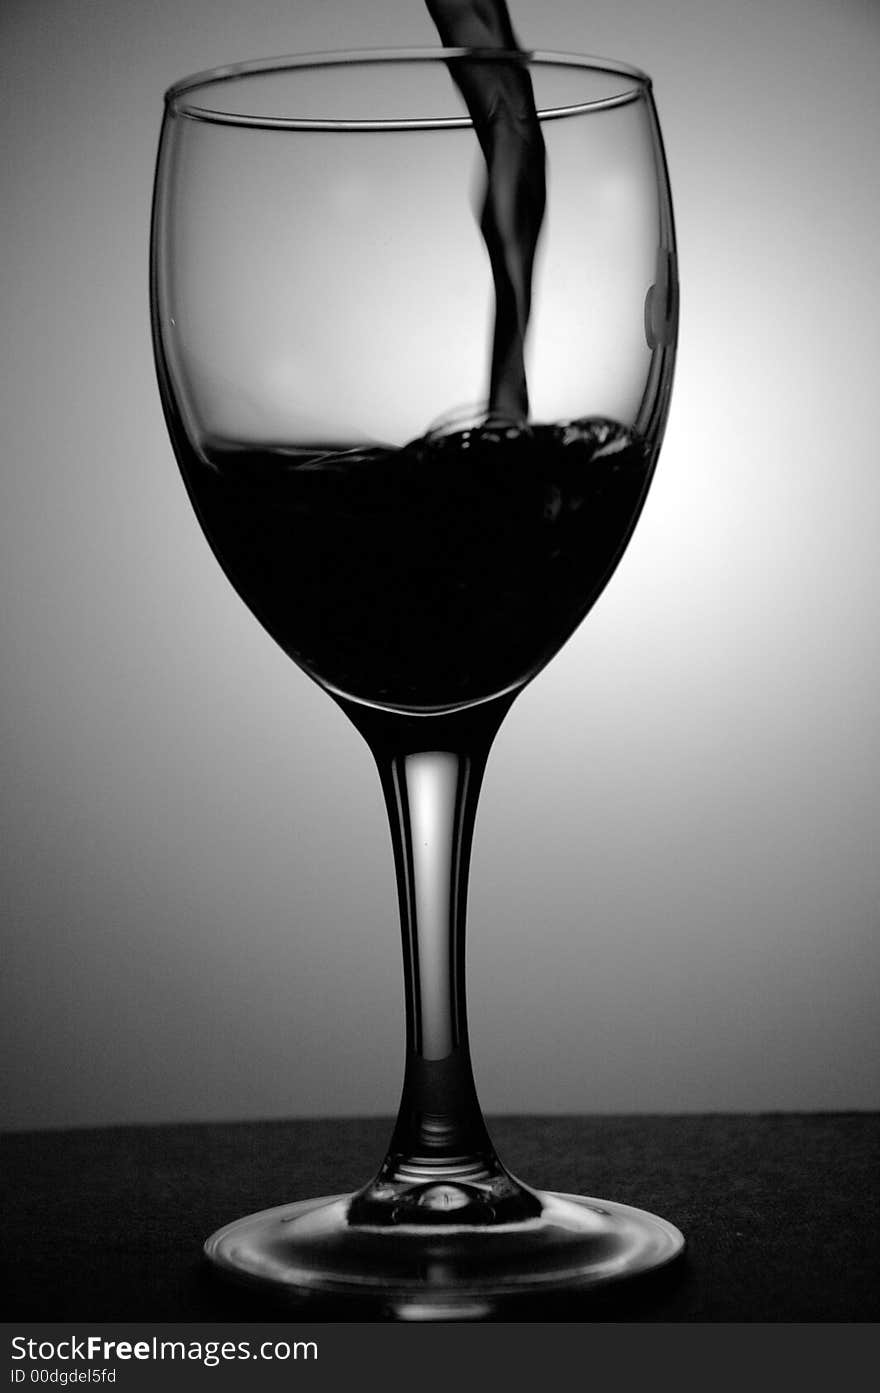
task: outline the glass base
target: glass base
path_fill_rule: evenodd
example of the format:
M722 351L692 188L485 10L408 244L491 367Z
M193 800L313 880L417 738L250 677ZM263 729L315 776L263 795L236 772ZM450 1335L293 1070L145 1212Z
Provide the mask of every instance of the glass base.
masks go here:
M583 1291L652 1271L672 1261L684 1250L684 1237L672 1224L652 1214L618 1203L550 1192L530 1191L540 1203L537 1215L517 1222L475 1228L447 1221L435 1228L420 1224L369 1225L349 1220L353 1195L308 1200L271 1209L233 1221L213 1234L205 1244L205 1254L224 1274L294 1297L355 1298L380 1306L393 1318L413 1320L457 1320L490 1318L508 1300Z

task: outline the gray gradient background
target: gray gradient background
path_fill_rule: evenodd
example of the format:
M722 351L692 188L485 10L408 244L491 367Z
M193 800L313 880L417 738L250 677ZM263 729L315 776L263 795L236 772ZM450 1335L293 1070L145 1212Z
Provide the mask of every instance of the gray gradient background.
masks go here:
M511 0L524 43L627 57L654 74L676 201L683 285L680 365L660 471L632 546L599 607L512 712L493 750L478 822L470 909L471 1036L486 1109L591 1111L863 1108L877 1106L880 825L878 459L880 8L873 0ZM164 86L193 69L273 52L434 41L420 0L302 3L291 0L5 0L0 15L3 117L0 397L2 508L3 1123L9 1126L392 1111L397 1102L403 1023L393 872L377 777L364 744L334 706L265 636L212 561L184 494L161 419L149 344L145 275L151 183Z

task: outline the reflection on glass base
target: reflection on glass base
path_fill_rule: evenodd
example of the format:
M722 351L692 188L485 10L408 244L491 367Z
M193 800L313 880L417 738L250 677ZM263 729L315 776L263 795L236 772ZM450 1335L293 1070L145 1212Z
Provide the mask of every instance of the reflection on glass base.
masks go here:
M674 1226L653 1214L613 1202L547 1192L533 1192L541 1202L539 1215L519 1222L476 1228L447 1222L434 1230L422 1224L368 1225L349 1222L352 1195L314 1199L267 1210L236 1220L214 1233L205 1244L205 1254L223 1273L297 1297L358 1298L381 1306L394 1318L412 1320L461 1320L489 1318L510 1299L583 1291L652 1271L672 1261L684 1248L684 1238Z

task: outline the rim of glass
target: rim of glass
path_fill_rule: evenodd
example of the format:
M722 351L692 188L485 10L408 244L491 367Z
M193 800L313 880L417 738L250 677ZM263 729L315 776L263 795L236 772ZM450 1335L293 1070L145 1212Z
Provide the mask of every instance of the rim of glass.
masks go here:
M228 64L192 74L172 84L163 95L167 109L177 115L214 124L288 130L365 131L434 129L471 127L471 117L464 115L424 118L352 119L278 117L231 112L203 106L186 99L188 93L256 76L321 67L326 68L358 64L435 63L468 58L494 62L516 62L529 67L565 66L575 70L598 72L623 79L626 85L614 94L561 107L539 108L536 115L543 121L626 105L651 92L652 80L643 70L624 62L595 56L547 51L488 48L435 47L346 50L289 55Z

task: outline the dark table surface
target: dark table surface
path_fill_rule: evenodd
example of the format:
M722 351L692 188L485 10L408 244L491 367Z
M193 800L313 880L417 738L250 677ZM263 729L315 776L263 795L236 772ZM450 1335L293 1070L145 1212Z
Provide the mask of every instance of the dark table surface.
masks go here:
M517 1320L765 1322L860 1322L880 1319L880 1226L878 1222L880 1115L853 1113L682 1116L503 1118L490 1125L496 1146L509 1169L533 1185L635 1204L672 1220L687 1236L686 1257L652 1278L607 1289L604 1294L526 1306ZM6 1321L247 1321L279 1318L263 1299L224 1283L200 1259L202 1241L215 1228L242 1214L301 1198L355 1189L376 1169L391 1131L388 1120L370 1119L153 1126L8 1134L0 1140L5 1206L1 1250ZM369 1314L328 1306L286 1309L308 1320L369 1320Z

